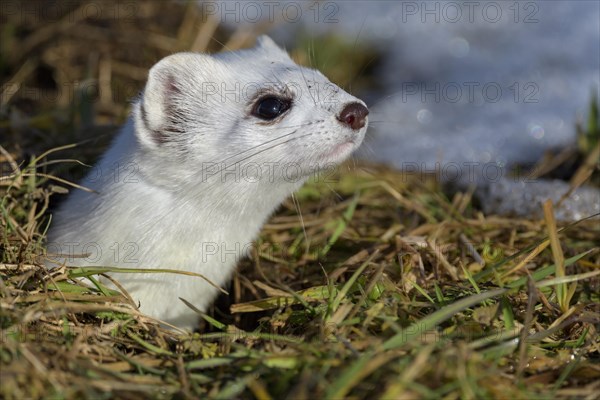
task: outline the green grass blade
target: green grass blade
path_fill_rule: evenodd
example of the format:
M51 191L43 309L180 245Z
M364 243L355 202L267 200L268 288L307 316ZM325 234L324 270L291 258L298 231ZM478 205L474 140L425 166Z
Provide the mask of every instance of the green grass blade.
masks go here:
M507 291L506 289L496 289L467 297L448 305L415 323L400 332L385 342L383 348L387 350L398 348L406 343L422 336L422 334L432 329L436 326L445 321L465 309L488 299L499 296Z
M554 264L535 271L531 274L533 281L537 282L555 273L556 267ZM590 249L578 255L572 257L565 260L564 265L566 267L571 265L578 261L597 249ZM512 289L516 289L521 287L527 284L527 277L523 277L509 283L506 287Z
M359 192L356 192L351 202L341 218L340 218L336 228L329 240L321 252L321 257L325 257L332 247L337 241L345 230L349 222L352 218L356 209L357 204L360 197Z
M174 354L169 351L156 346L144 340L133 332L128 332L128 336L143 347L148 350L152 352L158 354L163 355L174 356L172 355Z
M330 307L330 311L329 315L331 315L336 311L340 304L342 300L347 294L350 290L352 286L356 281L362 273L371 262L375 256L380 253L376 250L353 274L350 278L344 285L332 303Z

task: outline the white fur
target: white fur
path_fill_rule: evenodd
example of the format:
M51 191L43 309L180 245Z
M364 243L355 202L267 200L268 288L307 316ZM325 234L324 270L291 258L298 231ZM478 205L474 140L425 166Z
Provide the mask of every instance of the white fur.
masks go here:
M201 274L223 288L230 278L240 257L244 256L266 220L287 196L299 188L310 173L325 165L342 161L362 142L366 127L354 132L335 118L347 103L360 101L332 84L318 71L298 66L268 37L262 36L256 48L213 55L190 53L175 54L162 60L151 69L144 93L133 106L132 115L108 151L82 184L98 193L77 190L71 194L55 215L49 235L48 253L89 254L87 258L66 258L69 265L115 266L129 268L164 268L190 271ZM201 278L175 274L112 274L141 305L141 310L149 315L187 329L196 326L198 315L177 298L183 298L204 311L219 292ZM250 115L251 101L259 88L280 91L283 84L293 87L295 94L292 107L285 117L271 125ZM236 82L241 89L224 98L208 89L207 84L225 85L228 90L234 89ZM272 173L253 174L250 163ZM217 172L223 164L230 168L230 173Z

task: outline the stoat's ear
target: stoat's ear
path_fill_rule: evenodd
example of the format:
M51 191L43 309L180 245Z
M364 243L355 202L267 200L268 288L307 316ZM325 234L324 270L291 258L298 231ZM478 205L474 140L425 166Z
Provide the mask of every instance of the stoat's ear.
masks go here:
M277 45L269 36L265 35L257 36L256 43L256 48L264 51L269 54L275 54L289 58L288 53Z
M144 90L142 98L137 106L136 131L140 140L144 143L153 147L169 141L176 135L183 131L184 117L185 113L181 112L185 102L184 91L194 78L192 72L194 67L198 62L198 58L203 56L199 54L189 53L178 53L167 57L161 60L150 69L147 83Z

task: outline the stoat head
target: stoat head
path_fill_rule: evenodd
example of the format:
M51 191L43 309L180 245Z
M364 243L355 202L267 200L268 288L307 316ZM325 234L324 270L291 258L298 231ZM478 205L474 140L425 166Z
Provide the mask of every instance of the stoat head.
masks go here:
M134 108L134 118L137 138L144 152L186 164L188 171L198 170L211 163L269 165L274 168L292 165L304 176L328 165L339 163L361 144L367 128L367 109L364 103L333 84L319 71L299 66L267 36L260 36L255 48L212 55L193 53L178 53L161 60L150 70L148 81L142 96Z

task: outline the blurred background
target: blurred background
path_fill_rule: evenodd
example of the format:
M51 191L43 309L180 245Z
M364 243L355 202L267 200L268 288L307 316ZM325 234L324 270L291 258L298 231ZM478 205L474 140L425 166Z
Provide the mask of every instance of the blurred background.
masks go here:
M365 100L371 109L369 134L358 158L372 162L383 162L401 169L438 174L440 179L463 188L474 183L487 190L485 204L496 204L491 198L511 203L518 202L524 190L536 197L561 192L559 197L581 185L572 178L598 146L597 100L600 81L600 5L594 1L483 1L479 2L433 1L272 2L113 1L5 1L1 6L0 73L1 84L0 123L1 143L19 159L62 145L91 139L96 146L82 146L76 156L84 162L93 162L128 115L129 103L143 87L149 68L164 56L179 51L220 51L252 46L257 35L267 33L300 63L320 69L335 83ZM581 189L582 209L569 217L578 218L599 211L598 192ZM504 179L523 169L538 185L527 185ZM527 199L515 207L529 214ZM66 165L74 179L83 173Z

